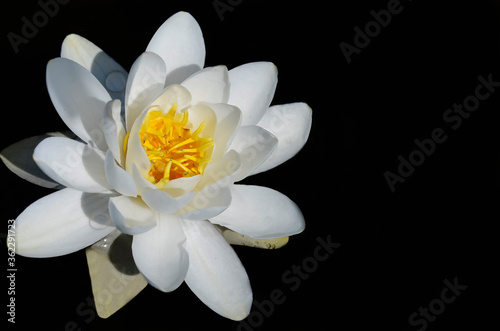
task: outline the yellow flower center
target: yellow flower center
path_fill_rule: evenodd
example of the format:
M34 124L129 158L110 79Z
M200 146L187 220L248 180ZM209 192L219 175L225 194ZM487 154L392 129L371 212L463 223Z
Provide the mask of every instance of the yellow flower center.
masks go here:
M214 144L213 140L208 137L200 137L206 122L202 122L192 134L190 129L186 128L189 115L187 109L182 113L177 113L177 105L174 105L166 115L157 107L152 107L146 116L139 132L141 143L147 154L151 164L147 179L152 183L162 187L171 180L183 177L190 177L203 173L206 166L210 162Z

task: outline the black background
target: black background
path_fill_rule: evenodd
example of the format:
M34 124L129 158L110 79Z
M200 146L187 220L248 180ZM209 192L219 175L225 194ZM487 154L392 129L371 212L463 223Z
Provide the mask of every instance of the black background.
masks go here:
M474 94L480 76L500 82L500 1L447 1L401 0L402 9L348 64L339 46L342 41L352 45L356 26L363 29L373 18L369 11L385 9L389 1L299 1L235 0L221 21L211 1L123 1L71 0L15 53L6 35L11 32L21 35L22 17L30 19L41 9L36 1L12 1L2 7L2 28L3 87L0 149L29 136L66 129L50 102L45 84L45 66L49 59L59 56L60 46L66 34L77 33L94 42L127 69L146 47L154 32L166 19L179 10L189 11L201 25L207 50L206 66L225 64L229 68L252 61L273 61L279 69L279 82L273 104L306 101L313 110L313 125L308 144L294 159L266 173L248 178L243 182L271 187L289 196L302 208L308 227L280 250L271 251L234 247L250 276L255 301L269 300L271 291L280 289L287 299L264 317L254 305L250 324L254 330L420 330L408 323L410 315L440 296L446 278L468 286L429 326L426 330L484 330L497 314L497 279L492 273L499 256L495 253L498 216L499 118L500 92L493 93L454 131L442 118L446 110ZM90 283L84 250L70 255L47 259L16 258L16 323L13 329L40 328L63 331L68 323L75 322L81 330L201 330L216 327L221 330L236 330L240 324L215 315L184 285L172 293L164 294L149 286L119 312L105 320L93 315ZM1 165L3 234L7 232L7 219L14 219L27 205L52 191L25 182ZM392 192L384 177L386 170L397 174L400 154L406 159L417 147L413 140L429 138L435 128L443 128L448 138ZM328 239L341 244L326 261L319 262L294 291L282 279L283 274L312 257L319 238Z

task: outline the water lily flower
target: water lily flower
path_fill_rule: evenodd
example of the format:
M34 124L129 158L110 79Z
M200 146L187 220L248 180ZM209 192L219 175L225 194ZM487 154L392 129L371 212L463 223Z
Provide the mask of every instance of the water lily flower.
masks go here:
M133 261L148 283L164 292L173 291L185 282L201 301L220 315L239 321L249 315L252 299L250 283L242 263L216 226L224 227L251 238L261 239L287 237L302 232L306 224L298 206L283 194L266 187L235 184L249 176L274 168L294 156L305 145L311 126L311 110L304 102L270 106L277 83L277 68L270 62L248 63L229 70L224 65L204 68L205 48L200 27L190 13L180 12L169 18L157 31L144 52L133 64L129 73L93 43L77 35L68 35L62 45L61 55L47 64L46 81L51 100L61 118L76 137L60 134L28 139L6 149L1 156L9 168L24 178L42 186L62 188L29 205L15 220L17 254L28 257L52 257L72 253L93 244L117 230L133 237L131 246ZM32 151L33 162L25 154Z

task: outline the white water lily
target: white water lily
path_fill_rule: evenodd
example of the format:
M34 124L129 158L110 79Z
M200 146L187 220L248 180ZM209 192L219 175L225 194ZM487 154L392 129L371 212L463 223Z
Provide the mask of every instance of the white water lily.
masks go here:
M137 268L152 286L164 292L173 291L185 281L202 302L219 314L230 319L241 320L249 314L252 298L250 283L244 268L234 251L214 225L220 225L252 238L264 239L285 237L302 232L305 226L299 207L284 195L266 187L235 184L248 176L274 168L294 156L305 145L311 126L311 109L303 103L270 106L277 83L277 69L272 63L260 62L245 64L228 71L224 65L204 68L205 46L199 25L189 13L181 12L169 18L156 32L145 51L133 64L129 73L91 42L77 35L70 35L64 40L60 57L50 61L47 66L47 84L49 95L60 116L77 138L73 139L63 135L47 136L33 150L34 163L17 161L23 158L18 155L43 138L32 138L12 146L1 154L8 167L24 178L47 187L62 185L61 189L31 204L16 219L16 253L29 257L53 257L71 253L89 246L116 230L133 236L132 255Z

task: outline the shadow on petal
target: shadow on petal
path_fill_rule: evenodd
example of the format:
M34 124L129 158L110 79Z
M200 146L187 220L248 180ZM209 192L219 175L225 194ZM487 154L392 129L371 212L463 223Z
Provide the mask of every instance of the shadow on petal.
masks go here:
M192 64L191 65L187 65L182 67L177 68L171 71L167 74L165 85L166 86L173 84L180 84L190 76L198 71L202 69L198 65Z
M108 254L110 261L117 270L122 273L128 275L135 275L140 273L134 261L132 254L132 250L131 246L132 244L133 236L124 234L120 234L114 241L111 246L109 250Z
M107 227L114 227L108 209L109 199L114 195L102 193L83 193L81 200L81 207L85 215L89 218L89 222L91 227L97 230L103 229Z
M112 99L119 99L122 104L122 109L124 104L125 88L128 75L127 71L120 65L112 59L109 55L102 51L100 51L95 56L90 67L90 71L101 83L110 95Z

